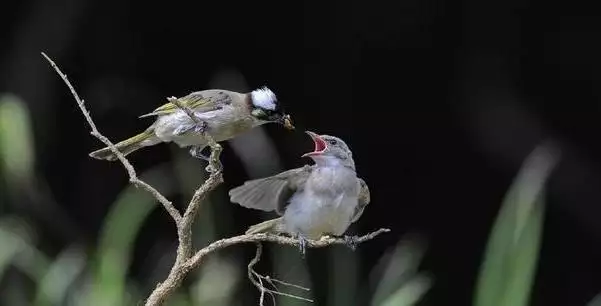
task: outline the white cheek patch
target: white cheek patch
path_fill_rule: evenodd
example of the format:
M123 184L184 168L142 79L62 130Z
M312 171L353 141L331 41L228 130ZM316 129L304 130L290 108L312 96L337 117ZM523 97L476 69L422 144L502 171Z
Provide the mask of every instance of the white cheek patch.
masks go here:
M271 90L265 87L254 90L251 94L252 96L252 103L257 107L269 110L275 110L276 108L277 99L275 95Z

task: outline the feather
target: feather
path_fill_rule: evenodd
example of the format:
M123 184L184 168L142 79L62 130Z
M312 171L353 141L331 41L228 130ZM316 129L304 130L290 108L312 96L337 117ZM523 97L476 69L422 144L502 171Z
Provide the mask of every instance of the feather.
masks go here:
M253 106L273 111L277 109L277 99L274 93L270 89L266 87L262 87L251 92Z
M151 129L147 129L147 130L127 139L124 140L114 145L116 149L122 153L125 156L147 145L154 144L157 140L153 138L154 134ZM105 147L103 148L89 153L89 156L96 159L112 161L116 160L117 156L113 153L109 147Z
M370 202L370 192L368 187L366 183L363 179L359 178L357 178L357 182L359 186L358 203L357 208L356 206L355 211L351 222L356 222L361 216L362 215L365 208Z
M283 180L276 180L269 178L264 178L262 179L254 180L245 182L243 185L230 190L229 195L232 202L237 203L243 207L257 209L265 211L272 211L276 209L278 204L275 200L282 189L286 188L287 181Z
M282 217L279 217L279 218L268 220L255 225L249 227L245 233L245 234L270 233L279 233L283 232L284 229L282 223Z
M202 92L193 92L185 96L177 99L184 105L187 106L196 112L207 112L219 109L221 105L220 101L224 100L207 93L208 91ZM150 113L144 114L139 117L140 118L169 114L173 113L179 110L178 106L170 102L169 102L157 108Z
M310 166L307 166L289 170L273 176L247 181L242 185L234 188L229 191L230 201L238 204L244 207L266 211L275 211L279 214L283 214L290 198L296 191L302 188L313 168Z

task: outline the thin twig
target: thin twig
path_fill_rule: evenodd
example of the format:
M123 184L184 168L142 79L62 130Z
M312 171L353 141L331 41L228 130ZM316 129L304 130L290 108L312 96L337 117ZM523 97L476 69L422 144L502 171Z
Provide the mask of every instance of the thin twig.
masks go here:
M80 98L65 74L63 73L50 57L43 52L41 53L61 78L70 90L86 120L91 130L91 135L98 139L107 146L108 146L112 153L114 153L120 161L128 173L130 183L131 183L137 187L141 187L152 195L156 200L160 202L171 216L177 225L180 221L182 217L178 211L169 200L160 193L160 192L150 185L138 178L135 169L125 157L114 145L110 140L99 132L97 128L84 104L84 100Z
M256 244L256 251L255 256L249 263L247 267L247 271L249 280L260 290L259 306L264 306L264 298L266 290L266 289L263 285L261 278L259 277L258 282L254 277L255 273L253 268L259 261L261 257L262 253L262 244L258 242Z
M291 287L305 291L310 291L310 289L302 286L286 282L280 280L269 276L263 276L271 283L273 284L271 285L275 287L276 286L272 283L278 283L282 285Z
M249 280L255 285L260 292L259 306L264 306L264 296L266 292L270 294L272 298L274 306L276 302L275 299L275 295L280 295L292 298L309 302L313 302L313 300L309 299L303 297L281 292L277 290L273 290L266 288L263 284L263 279L267 278L257 273L254 269L254 265L256 265L260 259L262 254L262 244L256 241L256 252L255 256L247 266L248 276Z

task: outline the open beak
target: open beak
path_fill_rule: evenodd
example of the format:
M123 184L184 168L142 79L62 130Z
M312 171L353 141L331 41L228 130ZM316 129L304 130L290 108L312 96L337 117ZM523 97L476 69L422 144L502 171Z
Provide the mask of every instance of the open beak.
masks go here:
M309 157L318 155L322 154L326 151L327 147L326 143L319 135L315 133L310 131L306 131L307 134L311 137L314 142L315 147L313 152L306 153L301 156L304 157Z

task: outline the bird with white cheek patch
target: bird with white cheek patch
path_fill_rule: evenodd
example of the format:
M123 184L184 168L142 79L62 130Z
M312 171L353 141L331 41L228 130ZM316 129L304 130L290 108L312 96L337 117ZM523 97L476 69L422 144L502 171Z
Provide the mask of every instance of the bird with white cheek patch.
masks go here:
M242 93L219 89L212 89L194 92L177 99L184 105L190 108L201 124L200 126L184 111L172 102L167 103L157 108L152 112L139 117L156 116L155 122L143 132L118 143L114 146L123 154L127 155L141 148L167 142L174 142L180 147L191 147L190 152L193 156L206 160L209 158L201 153L209 145L202 134L206 132L213 137L216 142L229 140L251 129L267 123L278 123L290 130L294 129L289 115L285 114L274 93L268 87L262 87L247 93ZM116 155L107 147L89 153L92 158L113 161L117 159Z
M359 219L364 209L370 203L370 193L365 181L357 176L352 153L344 141L334 136L326 135L319 135L313 132L306 131L314 142L315 150L302 156L312 158L315 164L293 169L268 177L247 181L242 185L234 188L229 191L230 200L244 207L267 211L276 211L281 217L252 226L247 230L248 234L264 232L283 233L299 238L301 253L305 255L306 239L318 240L324 236L342 236L351 224ZM348 245L354 249L356 242L356 236L343 235Z

